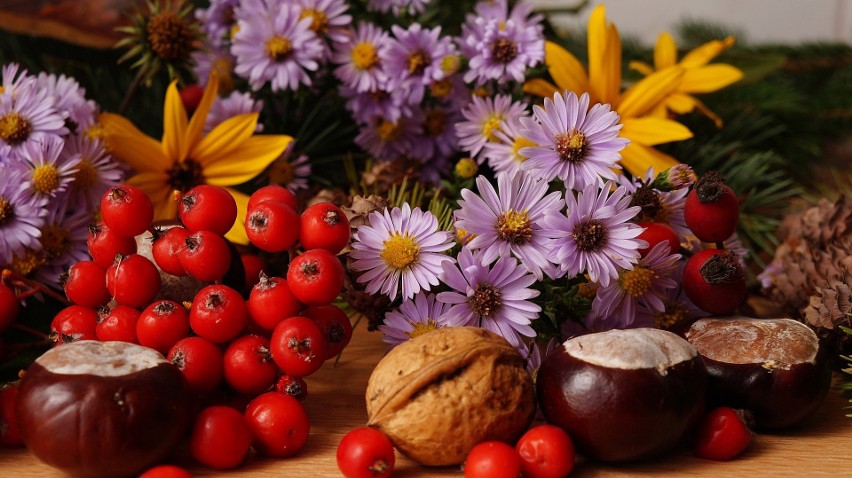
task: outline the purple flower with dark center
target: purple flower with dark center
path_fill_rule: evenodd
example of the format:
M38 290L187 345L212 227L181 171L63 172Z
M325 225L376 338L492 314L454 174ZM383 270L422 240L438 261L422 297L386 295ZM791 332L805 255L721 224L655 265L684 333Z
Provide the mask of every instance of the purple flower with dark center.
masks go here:
M385 120L394 123L404 116L412 116L413 110L405 90L400 89L389 90L379 87L376 91L357 93L354 89L341 85L340 90L342 96L347 99L346 107L351 113L356 122L363 125L369 124L379 119Z
M41 142L29 142L24 144L17 153L18 160L13 162L11 166L22 171L25 180L29 182L33 194L48 197L55 197L65 192L73 181L77 165L82 158L78 155L62 155L65 140L55 136L48 136Z
M441 66L442 59L447 56L455 53L454 46L450 37L440 37L441 27L436 27L432 29L425 29L418 23L414 23L405 30L397 25L392 26L393 39L381 59L384 69L388 76L390 89L403 88L409 91L410 102L417 104L423 99L425 88L433 82L444 78L445 73Z
M200 30L204 35L207 42L218 48L225 47L229 42L231 31L235 25L235 16L234 11L241 0L210 0L208 8L199 8L195 10L195 15L200 24ZM206 74L198 78L207 78Z
M340 65L334 71L335 76L346 86L358 93L377 91L387 83L387 77L381 65L380 59L388 45L389 38L388 34L375 25L365 22L360 22L350 38L336 44L335 50L332 56L332 62Z
M345 40L352 22L352 16L347 14L348 6L344 0L297 0L302 9L300 15L302 18L309 17L312 21L310 28L318 37L323 38L327 37L334 41L341 41ZM326 53L323 58L328 58L330 54L330 50L326 48Z
M416 337L440 328L470 325L455 318L452 321L446 313L449 309L449 305L436 300L435 295L430 293L418 293L411 299L404 300L398 308L385 314L383 325L377 327L384 335L382 340L394 346Z
M247 79L254 90L258 90L268 82L274 92L286 89L296 90L302 84L311 85L311 79L307 71L317 71L325 46L318 36L311 29L312 19L300 16L301 10L299 6L288 2L271 1L262 8L255 2L249 5L241 4L235 11L237 22L239 28L234 36L231 51L236 57L235 73Z
M509 174L516 174L523 170L523 164L527 158L518 152L524 148L536 145L524 137L520 132L521 124L520 119L525 116L520 116L515 118L508 117L500 123L500 128L494 133L496 141L485 143L481 156L495 172L505 172Z
M423 150L422 137L422 113L417 111L414 118L401 117L395 122L380 118L363 127L355 139L356 144L369 153L378 160L385 161L410 156L415 148ZM417 138L421 138L420 143L416 142Z
M211 73L215 71L217 73L220 86L220 92L224 93L234 88L234 68L236 59L227 48L223 48L215 47L206 42L200 49L193 51L191 55L194 63L193 70L200 86L204 87Z
M92 100L86 100L85 91L75 79L62 75L58 76L51 74L40 73L36 80L38 88L45 90L56 99L56 108L65 119L65 125L72 134L81 133L95 123L98 110L96 103Z
M79 162L73 167L73 180L70 184L69 193L69 202L84 207L89 211L95 211L99 206L101 197L108 188L120 184L124 179L124 173L118 162L114 161L106 151L102 141L98 139L90 139L86 135L74 136L67 138L62 153L64 162L74 158L79 158Z
M308 156L304 154L292 159L294 149L295 141L291 141L286 148L283 154L270 165L268 169L269 183L276 184L283 186L292 192L309 188L308 180L312 170L310 160Z
M65 125L65 119L56 106L56 99L47 91L38 87L33 80L19 82L18 86L11 92L0 94L0 145L8 145L14 150L19 149L24 145L41 142L50 137L60 138L69 132Z
M203 130L205 134L210 132L214 128L223 122L236 116L251 113L259 113L263 108L263 101L254 99L250 92L242 92L234 90L226 97L217 97L214 101L209 111ZM254 132L261 132L263 129L263 124L258 122Z
M413 15L421 13L425 10L425 6L431 2L431 0L369 0L367 6L368 10L384 13L392 11L393 15L398 17L404 14Z
M667 224L676 232L682 243L686 241L692 234L685 222L684 213L685 199L689 192L689 188L682 188L667 192L658 190L650 186L654 180L655 174L653 168L649 168L643 178L635 178L631 179L619 174L618 184L624 186L631 195L633 205L642 207L642 211L637 216L635 222L657 222Z
M523 167L548 181L558 178L564 181L566 189L582 190L589 184L601 185L604 179L617 179L612 168L619 168L620 152L629 141L617 136L621 127L618 114L612 111L608 104L596 104L589 109L589 96L585 93L579 98L571 91L564 96L557 93L552 98L545 98L543 108L537 105L533 107L534 119L522 118L522 135L537 145L521 149L520 153L528 158Z
M438 157L447 159L457 151L457 140L454 125L461 117L460 112L452 107L447 107L440 104L422 107L422 136L413 140L416 145L412 147L411 156L422 161L430 161Z
M88 226L92 221L92 211L82 208L73 211L60 199L56 199L48 208L49 212L41 228L40 247L38 254L45 263L36 271L36 278L46 283L59 285L59 276L73 264L82 261L90 260L87 247L88 231Z
M545 214L542 224L545 234L553 239L554 263L560 266L561 271L572 277L581 274L588 274L591 282L599 282L602 287L608 286L611 281L618 279L621 269L631 269L638 261L641 254L637 251L648 244L644 241L636 238L644 229L628 221L639 212L639 207L629 207L630 199L624 187L620 187L609 193L615 184L608 182L601 187L593 183L588 185L575 196L569 190L565 195L567 214Z
M446 314L448 320L455 320L482 327L500 335L516 348L523 347L522 337L535 337L535 331L530 325L532 321L537 319L542 308L529 300L540 295L537 290L528 287L537 280L512 257L503 257L497 260L492 267L482 261L480 253L463 246L458 255L458 266L451 263L444 263L441 280L454 291L438 293L437 299L452 306Z
M488 265L501 257L513 256L540 281L552 259L552 242L542 231L542 220L546 214L560 214L563 203L559 190L548 194L548 183L540 181L525 173L520 172L514 176L502 173L497 176L497 191L483 175L476 178L478 194L468 189L462 189L456 219L456 227L474 235L473 239L466 245L471 249L481 249L481 260Z
M454 260L444 252L454 245L450 232L438 230L438 220L430 211L423 211L419 208L411 209L407 202L401 208L385 209L383 213L374 212L369 215L369 225L361 225L354 234L350 256L353 260L352 269L363 273L357 278L357 283L366 283L366 292L370 294L383 293L393 301L400 290L403 299L410 299L422 290L426 291L439 284L438 276L444 263L453 264Z
M26 181L21 172L10 168L4 164L0 163L0 217L0 262L7 264L12 262L14 256L20 254L26 249L35 249L39 247L40 229L44 224L47 211L48 198L43 196L34 196L30 190L30 184Z
M501 129L501 122L511 119L518 118L525 114L526 106L522 103L513 101L510 95L499 95L484 98L473 95L470 102L461 112L466 120L455 124L455 128L460 147L469 152L472 157L476 157L487 143L498 141L497 134ZM483 159L479 158L478 163L482 165Z
M639 308L655 313L664 312L667 291L677 288L678 284L673 278L680 266L681 254L670 254L669 246L664 241L656 245L630 269L624 269L620 271L617 279L598 289L594 300L587 325L596 330L618 329L650 325L641 322L638 312Z

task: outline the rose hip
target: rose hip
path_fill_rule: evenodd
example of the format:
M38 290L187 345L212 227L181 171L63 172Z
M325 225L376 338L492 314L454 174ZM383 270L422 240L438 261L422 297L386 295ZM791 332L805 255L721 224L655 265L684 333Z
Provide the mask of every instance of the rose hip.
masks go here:
M172 275L180 277L185 276L187 273L180 261L179 255L184 248L184 243L189 235L189 231L183 227L175 226L164 231L161 229L156 229L152 238L152 256L157 265L164 271Z
M127 256L119 255L107 270L106 281L107 288L114 299L122 305L139 308L146 307L155 297L161 288L161 281L159 272L154 264L146 258L138 254L131 254Z
M138 319L136 327L137 338L140 344L154 349L165 355L180 340L188 336L190 331L188 313L186 308L176 302L165 300L161 300L152 303L142 311Z
M87 241L88 251L94 262L95 262L104 269L108 269L113 263L117 255L121 254L125 256L136 253L137 249L137 245L134 238L120 235L114 232L104 224L90 225Z
M260 395L251 401L245 411L246 421L254 436L254 446L262 455L280 458L293 455L303 447L309 437L310 425L307 414L301 404L294 397L274 390Z
M99 312L99 319L96 329L97 339L101 341L121 341L131 343L138 343L136 332L136 328L140 312L134 308L122 305L109 308L103 307Z
M219 386L223 377L223 354L219 347L204 338L193 336L179 340L168 352L167 359L182 372L192 390L203 395L211 392Z
M216 343L224 343L236 338L245 327L247 322L247 311L245 301L237 291L225 285L215 284L204 287L197 293L190 308L189 319L191 329L198 335Z
M263 337L252 335L246 335L238 338L231 342L224 353L224 376L226 383L234 390L245 395L257 395L271 388L278 374L278 368L272 358L269 346L269 340Z
M273 332L270 344L273 360L284 373L298 377L305 377L317 371L323 363L326 355L325 337L321 329L311 319L304 317L291 317L283 321L276 326Z

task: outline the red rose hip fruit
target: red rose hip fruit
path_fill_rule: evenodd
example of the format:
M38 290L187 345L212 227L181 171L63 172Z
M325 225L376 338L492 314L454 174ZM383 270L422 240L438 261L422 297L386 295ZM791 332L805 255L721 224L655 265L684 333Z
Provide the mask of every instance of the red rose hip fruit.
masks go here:
M703 458L721 461L731 460L745 450L751 441L753 435L743 415L747 412L738 411L729 407L719 407L712 410L703 417L698 427L695 450L695 454Z
M725 184L721 175L717 172L711 171L699 178L694 187L687 196L684 207L684 218L687 225L696 237L702 241L712 243L721 242L732 236L736 229L739 216L739 206L735 195L731 188Z
M581 453L596 460L618 462L640 459L658 455L675 446L689 428L697 422L703 412L707 375L702 361L694 347L676 334L658 329L639 328L624 330L615 330L576 337L567 341L544 361L537 375L537 396L543 412L548 421L566 430Z
M698 251L689 258L684 266L682 284L687 297L697 306L706 312L717 315L730 313L740 305L745 298L746 292L745 276L738 257L734 252L711 248Z

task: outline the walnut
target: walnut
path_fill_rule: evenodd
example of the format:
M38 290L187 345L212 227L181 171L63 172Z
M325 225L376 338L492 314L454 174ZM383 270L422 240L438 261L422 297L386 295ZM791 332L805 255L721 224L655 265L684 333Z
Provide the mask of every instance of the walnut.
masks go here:
M518 351L501 337L487 330L476 327L450 327L436 330L419 336L392 349L378 364L369 379L366 392L368 424L385 432L399 451L421 464L435 466L461 464L473 446L482 441L495 440L514 442L530 425L536 409L533 382Z

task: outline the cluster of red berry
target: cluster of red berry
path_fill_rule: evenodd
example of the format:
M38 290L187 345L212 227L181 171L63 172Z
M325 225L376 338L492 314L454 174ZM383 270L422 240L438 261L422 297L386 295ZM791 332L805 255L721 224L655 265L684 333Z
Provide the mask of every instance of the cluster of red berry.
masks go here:
M316 203L298 214L296 196L281 186L262 187L250 197L245 223L250 242L261 250L274 253L290 251L286 277L268 277L261 269L252 284L226 284L236 261L245 266L233 245L224 237L237 219L237 203L225 189L204 184L185 193L179 200L179 223L168 227L152 227L154 213L151 201L141 189L123 184L106 191L101 202L103 222L91 228L88 244L92 260L73 264L62 283L70 304L55 316L50 326L54 346L79 340L126 341L153 348L167 357L184 375L188 385L199 397L199 409L190 438L190 453L200 463L216 470L239 466L251 447L264 456L285 457L297 452L307 440L310 425L301 401L308 393L304 378L318 370L325 361L338 355L351 339L352 328L348 315L332 303L343 285L344 270L337 254L349 243L349 221L339 208L330 203ZM161 285L161 271L174 276L191 276L204 284L189 303L157 298ZM147 231L152 233L151 259L137 252L136 238ZM241 291L252 288L245 298ZM250 278L239 274L243 283Z

